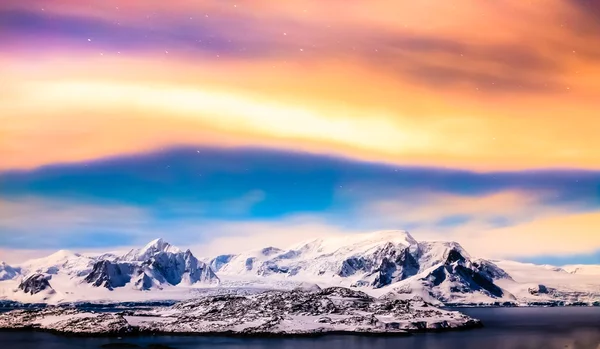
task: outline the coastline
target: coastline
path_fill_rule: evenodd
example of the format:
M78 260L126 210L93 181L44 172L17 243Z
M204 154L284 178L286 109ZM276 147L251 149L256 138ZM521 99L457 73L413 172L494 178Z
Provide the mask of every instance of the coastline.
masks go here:
M287 336L317 336L327 334L405 335L409 333L434 332L482 327L481 321L457 311L441 309L421 300L378 299L361 292L345 288L332 287L315 292L301 290L289 291L273 291L244 296L231 295L223 296L210 296L182 302L166 307L157 306L146 309L102 309L78 308L73 306L53 307L44 307L36 309L14 310L0 314L0 328L9 329L40 330L79 335L104 335L119 336L133 334L177 334L276 337Z
M337 330L329 331L304 332L281 333L283 332L238 332L234 331L212 332L170 332L145 330L137 327L133 327L127 331L123 331L96 333L86 333L63 331L35 326L11 327L0 327L0 332L39 332L48 333L61 336L83 338L127 338L143 336L205 337L257 338L317 338L327 336L349 336L372 337L402 337L411 336L416 334L458 332L469 331L484 328L485 326L479 319L472 323L466 324L460 327L428 329L420 329L400 331L382 331L378 332L370 331L341 331Z

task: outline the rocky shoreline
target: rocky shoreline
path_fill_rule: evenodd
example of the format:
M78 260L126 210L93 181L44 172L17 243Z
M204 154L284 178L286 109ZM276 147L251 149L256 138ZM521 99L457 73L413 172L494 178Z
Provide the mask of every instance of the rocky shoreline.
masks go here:
M142 310L123 311L116 313L105 313L75 308L51 307L40 309L15 310L0 314L0 330L34 330L72 336L112 336L116 337L159 334L182 335L264 337L279 337L320 336L330 334L340 334L382 336L404 336L413 333L463 330L483 327L482 322L455 311L442 310L420 300L377 299L361 292L345 288L335 287L317 291L296 290L292 291L272 291L246 296L229 295L221 296L210 296L178 303L172 306Z

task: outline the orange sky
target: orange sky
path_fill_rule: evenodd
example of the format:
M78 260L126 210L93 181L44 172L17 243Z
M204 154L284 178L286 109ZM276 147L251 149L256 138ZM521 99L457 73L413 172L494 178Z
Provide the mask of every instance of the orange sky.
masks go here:
M0 169L30 168L51 163L81 161L178 145L261 146L308 151L397 164L451 167L485 171L550 168L600 169L600 49L598 9L581 1L481 1L477 0L377 1L366 3L358 1L289 1L276 4L271 1L236 2L206 1L107 1L92 5L72 0L1 4L2 18L14 18L0 25L0 46L5 53L0 60ZM26 27L27 20L45 20L46 26ZM198 40L210 41L205 47Z

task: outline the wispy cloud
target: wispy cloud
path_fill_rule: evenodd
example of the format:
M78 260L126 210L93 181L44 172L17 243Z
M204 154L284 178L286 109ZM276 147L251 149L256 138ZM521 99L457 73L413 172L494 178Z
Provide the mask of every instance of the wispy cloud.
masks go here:
M284 3L260 1L236 6L222 1L187 2L167 5L158 2L129 4L114 0L91 4L68 0L0 4L0 35L4 54L0 62L0 72L6 82L0 98L1 168L28 168L59 162L87 161L113 155L155 150L174 145L255 146L302 150L397 164L444 166L481 170L536 169L552 167L598 169L600 147L593 127L599 107L596 100L600 54L594 29L600 28L595 6L578 1L547 0L543 6L529 6L518 0L454 4L439 0L424 3L383 1L368 8L339 1L292 1Z
M385 229L409 229L418 240L452 240L460 242L475 256L498 258L531 258L536 256L588 254L600 249L600 238L596 228L600 222L600 214L597 210L581 213L576 206L549 205L544 196L521 192L506 192L479 196L467 196L430 193L419 201L373 202L340 215L330 213L314 214L297 214L274 220L249 218L235 221L201 217L180 219L170 221L154 216L151 212L132 207L111 208L89 205L83 206L73 203L56 206L42 201L29 201L13 203L1 202L6 216L0 217L3 245L12 248L0 251L0 258L18 259L52 249L66 247L84 251L103 248L108 250L141 245L155 237L163 237L182 247L190 247L199 256L213 256L225 253L237 253L267 246L286 247L314 238L334 237Z
M210 246L210 250L291 242L295 235L314 236L406 227L418 236L458 240L484 254L531 254L587 251L598 247L590 230L599 206L600 139L597 135L600 47L600 13L593 1L546 0L539 4L521 1L379 1L368 5L340 0L256 1L249 3L218 1L124 1L32 0L0 3L0 171L0 246L27 249L103 247L140 244L159 235L178 243ZM541 231L570 224L578 227L573 240L560 244L558 234L547 233L547 244L534 244ZM510 247L522 234L521 245Z

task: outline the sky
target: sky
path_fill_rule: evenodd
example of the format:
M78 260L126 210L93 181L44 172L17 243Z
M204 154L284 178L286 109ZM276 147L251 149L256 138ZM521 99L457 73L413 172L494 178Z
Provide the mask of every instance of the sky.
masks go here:
M0 2L0 260L14 263L59 249L102 251L142 245L158 236L205 256L273 245L283 247L301 240L386 229L407 229L419 240L456 240L475 256L555 264L600 263L600 3L594 0L471 0L373 1L323 0L255 1L214 0L136 1L29 0Z

